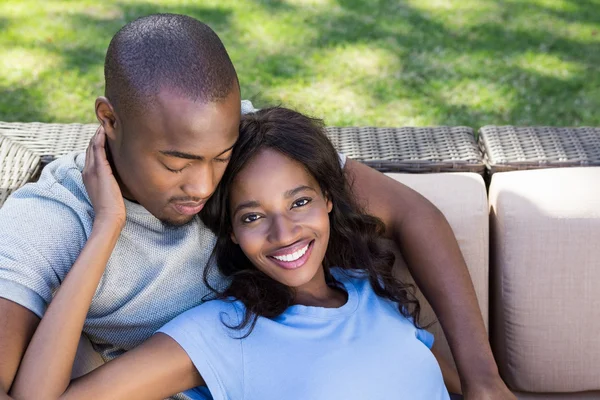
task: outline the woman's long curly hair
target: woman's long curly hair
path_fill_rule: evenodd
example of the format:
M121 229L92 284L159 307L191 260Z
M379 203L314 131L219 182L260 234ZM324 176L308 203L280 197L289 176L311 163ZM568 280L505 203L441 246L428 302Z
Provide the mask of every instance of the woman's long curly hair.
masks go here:
M213 254L214 259L205 270L204 281L222 299L233 297L245 304L246 312L241 324L231 327L239 330L250 326L244 337L251 333L258 316L273 318L278 316L294 303L294 290L271 278L256 268L248 259L239 246L231 240L231 221L229 197L234 178L261 149L271 149L277 151L302 165L320 186L321 191L334 205L329 215L330 237L323 263L327 284L338 286L329 269L335 266L347 270L364 271L377 295L398 303L399 312L419 327L420 304L414 295L414 285L405 284L394 277L392 270L395 258L392 252L383 248L378 240L386 229L381 220L363 212L354 199L350 185L340 164L339 156L325 133L323 122L282 107L273 107L242 116L239 139L234 147L232 157L221 182L201 213L202 221L218 236ZM209 283L210 268L216 268L232 282L226 290L218 291Z

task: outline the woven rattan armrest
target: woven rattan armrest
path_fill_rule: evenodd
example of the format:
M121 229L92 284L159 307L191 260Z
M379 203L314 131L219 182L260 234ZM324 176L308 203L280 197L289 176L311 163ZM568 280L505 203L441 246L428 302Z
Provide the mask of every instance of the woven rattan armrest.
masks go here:
M484 154L484 160L487 168L491 174L498 172L531 169L582 166L595 166L600 165L600 128L586 127L571 128L565 127L545 127L485 126L479 130L479 144Z

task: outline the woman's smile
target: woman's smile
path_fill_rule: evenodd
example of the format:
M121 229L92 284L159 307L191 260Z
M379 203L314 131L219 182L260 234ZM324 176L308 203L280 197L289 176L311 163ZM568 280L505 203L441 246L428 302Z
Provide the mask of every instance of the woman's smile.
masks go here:
M312 248L315 240L304 240L299 243L287 247L271 254L267 256L270 259L277 265L285 269L294 269L302 267L310 257Z

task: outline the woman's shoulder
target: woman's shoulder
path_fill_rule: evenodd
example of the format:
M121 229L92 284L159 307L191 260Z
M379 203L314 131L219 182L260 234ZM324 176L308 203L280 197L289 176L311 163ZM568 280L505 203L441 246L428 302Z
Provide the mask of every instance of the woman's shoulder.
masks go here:
M353 269L341 267L332 267L330 271L332 275L336 280L345 285L349 283L361 287L365 285L369 285L369 275L367 270L361 269Z
M194 326L201 326L206 327L218 322L221 327L224 323L228 325L238 325L243 306L240 302L233 299L216 299L207 301L184 312L174 318L160 329L160 331L184 329Z

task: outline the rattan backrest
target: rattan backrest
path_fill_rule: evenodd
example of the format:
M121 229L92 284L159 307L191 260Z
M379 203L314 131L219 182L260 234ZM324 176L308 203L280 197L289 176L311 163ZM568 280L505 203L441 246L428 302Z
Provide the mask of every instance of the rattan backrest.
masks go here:
M15 190L19 188L30 180L37 172L40 166L40 157L36 154L22 145L0 134L0 208L2 206L9 195Z
M409 172L413 173L450 172L469 172L484 173L485 169L481 152L477 145L472 128L463 126L455 127L439 126L441 127L406 127L390 128L368 127L333 127L327 128L328 136L338 150L354 160L360 161L383 172Z
M40 123L36 122L30 123L12 123L0 122L0 134L10 138L15 142L23 144L30 150L41 157L43 165L56 158L74 151L83 151L86 149L90 139L97 129L98 124L74 124Z

